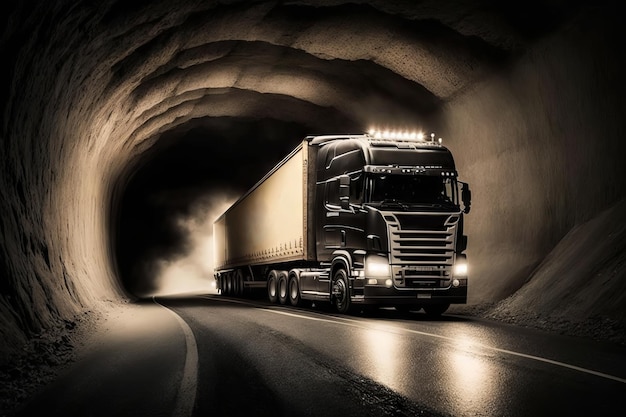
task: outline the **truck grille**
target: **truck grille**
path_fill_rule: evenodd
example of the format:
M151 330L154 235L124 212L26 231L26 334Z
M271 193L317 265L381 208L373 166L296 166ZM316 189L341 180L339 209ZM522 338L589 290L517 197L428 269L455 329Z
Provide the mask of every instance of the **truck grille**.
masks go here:
M400 289L431 288L444 288L449 286L452 273L456 241L456 231L460 215L452 213L383 213L388 226L391 250L391 256L392 270L395 286Z

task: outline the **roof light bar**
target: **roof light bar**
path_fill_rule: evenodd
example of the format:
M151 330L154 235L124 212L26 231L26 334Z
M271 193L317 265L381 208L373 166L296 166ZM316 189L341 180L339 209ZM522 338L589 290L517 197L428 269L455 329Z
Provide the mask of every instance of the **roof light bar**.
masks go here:
M425 142L425 136L423 132L406 131L394 130L383 130L371 129L368 131L368 135L375 139L380 140L389 140L412 141ZM435 139L435 134L431 133L429 142L435 143L442 144L442 138Z

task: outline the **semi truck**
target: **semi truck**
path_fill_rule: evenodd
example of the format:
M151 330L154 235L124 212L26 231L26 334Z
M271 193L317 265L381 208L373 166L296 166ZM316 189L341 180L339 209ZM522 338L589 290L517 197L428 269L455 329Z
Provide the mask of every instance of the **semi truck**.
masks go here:
M426 314L438 317L452 305L466 303L468 286L467 237L463 232L464 215L470 211L471 194L468 184L459 181L452 153L433 135L373 131L363 134L309 136L213 222L215 285L221 295L239 297L254 292L266 292L269 302L295 306L313 302L328 302L340 313L371 307L394 307L401 311L423 309Z

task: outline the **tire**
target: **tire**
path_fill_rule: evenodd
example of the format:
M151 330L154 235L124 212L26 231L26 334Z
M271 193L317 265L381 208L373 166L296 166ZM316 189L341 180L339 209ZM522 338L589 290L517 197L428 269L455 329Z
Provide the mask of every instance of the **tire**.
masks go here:
M232 271L230 275L231 285L231 296L236 297L240 296L239 295L239 289L236 271Z
M268 297L270 303L276 303L278 300L278 278L277 271L271 270L268 275L267 285Z
M221 274L220 273L219 280L219 292L221 295L225 295L225 283L224 276Z
M241 270L237 270L235 274L234 275L234 280L236 289L235 294L238 297L242 297L244 292L243 274Z
M232 282L232 275L229 271L228 273L227 271L225 279L226 283L225 288L226 290L225 295L230 296L232 295L232 289L233 291Z
M280 304L284 305L288 303L289 294L288 287L288 277L287 272L281 270L278 274L278 300Z
M288 285L288 296L289 302L292 306L296 307L301 304L301 299L299 289L298 277L294 274L289 278Z
M435 304L431 305L423 306L423 308L427 316L432 317L438 317L440 316L449 308L450 304L448 303L445 303L441 304Z
M349 283L346 271L342 268L338 268L335 272L333 276L331 291L331 301L338 312L344 314L349 312L351 308L351 303Z

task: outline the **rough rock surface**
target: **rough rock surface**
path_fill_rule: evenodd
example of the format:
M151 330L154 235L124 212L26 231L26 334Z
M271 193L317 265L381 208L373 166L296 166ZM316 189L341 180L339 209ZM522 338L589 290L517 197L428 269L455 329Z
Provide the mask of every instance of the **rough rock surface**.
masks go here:
M70 320L64 320L61 325L42 332L34 336L24 345L20 351L11 355L10 360L0 366L0 416L10 416L17 407L50 382L67 366L73 362L80 351L99 329L102 321L106 321L106 315L87 310Z

